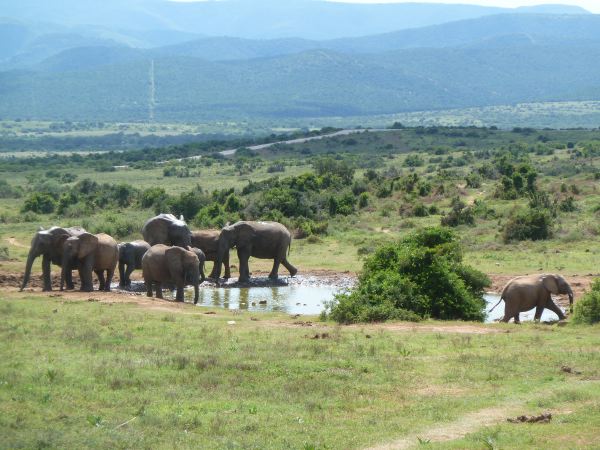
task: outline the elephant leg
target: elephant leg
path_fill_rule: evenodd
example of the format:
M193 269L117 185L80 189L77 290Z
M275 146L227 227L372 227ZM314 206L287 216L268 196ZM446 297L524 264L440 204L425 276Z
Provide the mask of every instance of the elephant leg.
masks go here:
M80 265L79 272L81 283L80 290L84 292L93 292L92 274L92 270L89 264L84 264L83 261Z
M94 270L94 272L96 275L99 281L99 289L97 290L101 291L105 290L105 279L103 270Z
M536 311L534 316L534 320L535 322L539 322L543 313L544 307L543 305L539 305L536 307Z
M48 256L44 254L42 262L43 284L43 291L52 291L51 274L51 262Z
M556 305L552 299L549 299L546 304L545 307L556 313L559 318L559 320L564 320L566 317L560 308Z
M155 286L156 294L156 298L163 299L162 286L160 282L156 282Z
M105 289L104 290L108 292L111 290L111 285L114 274L114 268L112 269L107 269L107 274L106 278Z
M294 267L287 259L288 258L284 258L282 262L282 263L290 273L290 276L294 277L297 273L297 268Z
M131 284L131 277L130 279L131 274L134 270L134 266L133 264L129 264L126 269L125 274L125 286L129 287Z
M119 275L119 287L126 287L127 285L127 278L125 274L124 262L119 261L118 265Z
M509 321L512 317L506 314L505 314L503 318L502 317L501 322L508 323Z
M72 275L72 268L68 268L70 269L66 271L65 277L65 281L67 290L72 290L74 289L74 285Z
M152 297L152 287L153 281L149 279L145 279L146 291L147 298L148 297Z
M184 289L183 285L178 283L177 285L176 292L176 296L175 298L177 302L183 302L184 300Z
M224 278L227 279L231 278L230 267L229 257L229 253L228 251L223 260L223 261L225 269L224 270Z
M275 280L278 278L278 271L280 263L280 261L276 258L275 257L271 273L269 274L269 278Z
M515 324L519 324L521 323L520 320L520 313L516 313L516 315L514 315L514 322Z
M240 265L239 272L240 274L238 282L245 282L249 281L250 276L249 269L249 251L247 255L246 252L241 252L238 248L238 257Z

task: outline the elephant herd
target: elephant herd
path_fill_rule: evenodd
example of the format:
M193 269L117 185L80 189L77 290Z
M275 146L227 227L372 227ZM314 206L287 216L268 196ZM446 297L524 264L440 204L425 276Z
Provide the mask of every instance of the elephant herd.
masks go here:
M236 247L239 263L239 282L248 282L250 277L248 262L250 257L274 260L269 277L277 280L280 263L294 276L298 271L287 259L291 244L291 235L285 226L276 222L240 221L217 230L190 231L185 221L170 214L161 214L148 220L142 228L143 240L118 244L112 237L104 233L90 234L80 227L40 229L33 237L26 264L21 290L29 283L33 261L42 255L43 290L51 290L50 265L54 264L61 267L60 289L73 289L72 270L78 269L82 291L93 291L92 271L98 276L100 290L109 291L114 272L118 264L121 287L128 287L131 283L130 275L135 270L142 270L148 296L155 292L157 298L162 298L162 287L167 285L176 287L176 301L183 301L183 290L185 285L194 285L194 304L198 301L200 284L205 280L204 267L205 261L213 261L214 265L209 277L218 283L224 265L224 278L230 278L229 250ZM566 316L552 299L552 295L565 294L569 296L571 311L573 304L573 292L568 282L561 275L541 274L514 278L507 284L496 307L501 301L505 302L504 322L514 319L515 324L520 322L519 313L536 308L535 319L539 320L545 308L555 312L562 321Z
M21 291L28 285L33 263L37 257L42 256L43 289L47 292L51 290L50 264L61 266L60 289L73 289L72 270L78 269L82 291L93 291L92 271L97 274L100 290L109 291L114 272L118 264L120 287L128 287L131 283L130 274L137 269L142 270L148 296L155 292L157 298L162 298L162 288L165 284L176 287L176 301L183 301L183 290L186 283L194 286L194 304L198 301L200 284L205 280L204 261L214 261L210 278L219 281L223 264L225 268L224 278L230 279L229 250L236 248L239 260L239 282L248 282L250 277L248 261L251 256L274 261L269 277L277 280L279 264L283 264L293 277L298 271L287 259L291 243L291 234L281 223L273 222L239 221L220 230L190 231L185 221L170 214L161 214L148 220L142 228L143 239L119 244L111 237L103 233L93 235L80 227L40 229L33 238L27 260Z

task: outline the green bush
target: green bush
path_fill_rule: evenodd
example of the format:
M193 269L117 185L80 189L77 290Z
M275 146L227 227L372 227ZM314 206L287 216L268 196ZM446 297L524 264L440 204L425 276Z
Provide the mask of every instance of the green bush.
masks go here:
M551 214L547 209L537 208L531 208L524 211L519 212L510 217L503 230L503 239L506 244L512 241L535 240L542 240L550 238L553 233L553 219Z
M600 279L596 279L591 286L591 290L584 295L580 300L575 303L573 317L572 319L573 323L584 324L594 324L600 322Z
M472 207L466 205L459 197L454 197L451 202L452 209L449 213L441 218L441 224L444 226L448 226L455 227L461 225L474 225L475 221L473 209Z
M22 212L30 211L35 213L44 214L48 214L54 212L56 206L56 202L54 198L50 195L46 193L40 192L34 192L26 199L22 208Z
M484 288L491 283L483 273L462 264L462 250L453 232L447 228L433 227L415 232L399 242L382 246L366 259L358 284L350 293L337 295L335 299L328 307L327 315L339 323L349 323L394 320L418 320L429 317L446 320L470 320L483 321L485 317L485 302L482 297Z

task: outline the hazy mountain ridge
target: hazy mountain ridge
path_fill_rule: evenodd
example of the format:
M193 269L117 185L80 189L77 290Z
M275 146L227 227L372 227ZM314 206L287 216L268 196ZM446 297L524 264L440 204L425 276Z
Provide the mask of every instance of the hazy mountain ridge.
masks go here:
M351 55L321 50L261 59L221 62L210 62L196 58L178 57L154 58L155 116L157 120L195 120L213 118L338 116L380 114L407 111L503 104L530 101L589 100L600 99L600 45L591 45L575 51L569 47L545 47L533 46L491 49L421 49L399 50L376 55ZM1 72L0 117L33 117L51 119L147 120L150 95L150 57L138 61L100 66L91 70L54 73L46 72Z

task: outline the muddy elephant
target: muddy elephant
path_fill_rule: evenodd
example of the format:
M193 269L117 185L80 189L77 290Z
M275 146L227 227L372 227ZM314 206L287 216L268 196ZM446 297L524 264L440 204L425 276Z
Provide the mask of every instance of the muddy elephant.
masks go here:
M42 256L43 291L52 291L51 272L51 263L62 267L63 261L63 245L66 240L73 236L77 236L85 232L85 228L77 227L64 228L55 226L46 230L40 229L33 237L26 264L24 278L20 290L22 291L29 282L33 263L38 256ZM66 274L66 283L68 288L72 289L73 285L71 269ZM72 268L77 268L76 263L69 266Z
M490 311L491 312L503 299L505 303L505 312L502 321L507 322L513 317L515 323L520 323L519 313L528 311L535 307L536 309L534 320L539 321L543 312L544 308L549 309L557 314L560 320L564 320L565 316L560 308L556 305L552 299L551 294L566 294L569 296L570 308L572 312L573 300L573 292L569 284L562 276L553 274L541 274L537 275L517 277L508 282L503 291L500 300Z
M232 247L236 247L239 260L239 282L245 282L249 280L250 276L248 261L251 256L262 259L274 259L273 267L269 275L270 279L277 279L280 262L289 271L291 276L296 275L297 269L286 259L291 245L291 235L287 228L278 222L246 221L239 221L232 225L226 226L222 229L219 237L215 276L216 280L220 276L222 264Z
M142 268L141 262L142 258L146 251L150 249L150 245L146 241L140 240L118 244L119 254L119 260L118 264L120 281L119 283L119 287L129 287L131 283L130 275L134 270Z
M184 248L191 246L191 233L182 216L179 220L171 214L161 214L148 220L144 225L142 229L142 234L145 241L152 246L158 244L162 244L170 246L180 246Z
M145 254L142 259L142 269L148 297L152 297L153 285L156 293L156 297L162 299L162 284L174 283L176 286L176 301L180 302L184 301L184 287L187 282L194 286L194 304L198 302L199 294L200 274L200 262L198 257L194 251L188 250L178 246L167 246L162 244L158 244L151 247Z
M216 264L218 253L218 242L220 231L218 230L203 230L199 231L192 231L191 238L191 245L202 250L205 255L206 261L212 261L214 262L212 271L209 277L215 279L216 278L216 273L217 264ZM224 278L229 280L230 276L229 251L224 256L223 260L224 268Z
M99 290L104 291L110 291L111 282L118 262L119 256L118 243L110 236L103 233L97 234L84 233L66 239L63 245L63 259L60 290L63 290L65 278L69 270L69 264L73 261L77 261L81 283L81 291L89 292L93 291L93 287L92 272L95 272L99 281ZM104 274L106 271L106 279Z

